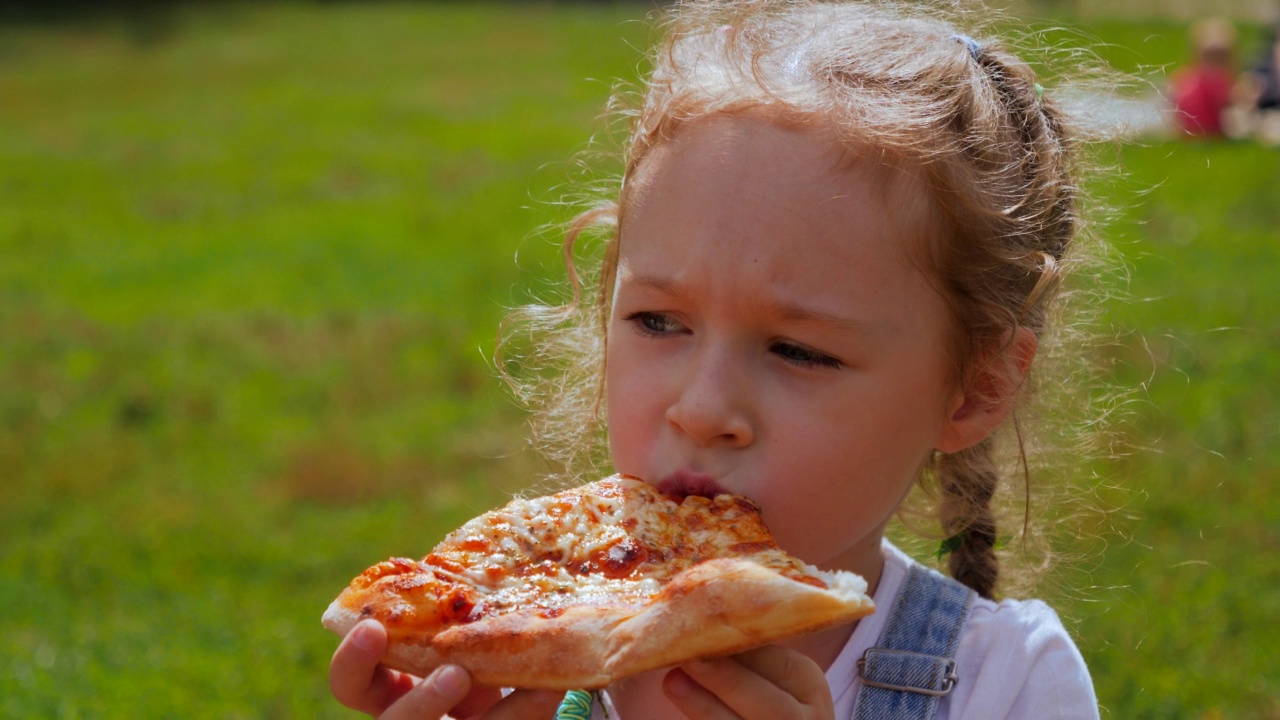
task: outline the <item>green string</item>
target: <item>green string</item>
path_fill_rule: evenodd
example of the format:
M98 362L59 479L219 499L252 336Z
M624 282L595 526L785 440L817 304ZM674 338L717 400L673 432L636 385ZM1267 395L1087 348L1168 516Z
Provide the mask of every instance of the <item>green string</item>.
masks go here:
M964 538L964 531L963 531L942 541L934 554L934 558L939 561L958 550L962 543Z
M594 698L592 692L580 690L569 690L555 713L555 720L590 720L591 711Z

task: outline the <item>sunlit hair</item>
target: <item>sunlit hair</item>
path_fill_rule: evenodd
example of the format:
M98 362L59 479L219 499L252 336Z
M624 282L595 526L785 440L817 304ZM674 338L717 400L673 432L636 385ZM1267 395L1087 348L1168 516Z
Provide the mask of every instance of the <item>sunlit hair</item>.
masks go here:
M1027 328L1041 339L1033 376L1050 383L1028 381L1020 391L1019 408L998 434L959 454L936 454L927 465L908 525L945 542L951 574L987 597L994 593L999 573L996 549L1004 535L1016 539L1025 566L1038 566L1048 556L1029 517L1029 477L1039 450L1052 448L1030 432L1030 405L1045 384L1062 387L1090 372L1079 351L1081 322L1074 292L1063 292L1063 280L1085 261L1098 257L1097 246L1078 247L1085 238L1077 147L1084 139L1026 63L970 25L962 35L950 10L885 3L838 4L735 0L680 3L666 17L665 39L652 56L653 69L634 103L618 97L613 107L630 121L620 193L579 214L563 241L572 295L566 304L525 307L512 314L503 332L499 358L518 397L535 408L534 443L574 474L602 472L608 465L603 433L606 330L618 252L618 227L624 229L630 180L652 150L675 137L686 124L714 115L749 115L794 126L827 127L855 155L913 171L931 188L946 222L920 252L924 269L948 304L954 320L953 358L957 382L966 382L980 358L1009 339L1016 328ZM1022 521L997 526L1000 506L1023 507ZM1059 449L1085 435L1053 428ZM586 254L594 270L580 279L575 258ZM598 237L595 254L576 247L583 236ZM919 511L936 518L937 530L922 527ZM1050 331L1068 309L1066 333ZM1054 404L1071 394L1055 393Z

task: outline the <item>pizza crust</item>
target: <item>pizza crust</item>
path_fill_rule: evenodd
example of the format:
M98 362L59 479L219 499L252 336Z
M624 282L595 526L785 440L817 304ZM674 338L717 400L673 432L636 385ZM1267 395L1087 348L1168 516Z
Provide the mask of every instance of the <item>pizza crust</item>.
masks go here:
M728 655L789 637L845 624L871 613L875 606L865 594L865 581L851 573L841 573L843 586L822 589L781 576L750 561L730 558L708 560L675 577L646 609L622 623L612 632L606 666L611 676L621 677L702 657Z

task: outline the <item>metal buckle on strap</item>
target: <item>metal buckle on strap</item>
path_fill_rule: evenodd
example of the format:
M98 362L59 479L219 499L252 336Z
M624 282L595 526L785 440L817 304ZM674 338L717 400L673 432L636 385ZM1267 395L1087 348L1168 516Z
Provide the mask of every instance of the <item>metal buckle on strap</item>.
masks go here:
M949 658L945 658L906 651L877 648L869 648L861 659L856 662L859 675L864 685L879 688L895 691L909 692L936 697L941 697L950 693L958 679L956 660ZM877 654L889 655L908 656L931 659L936 662L942 660L942 687L938 690L917 686L907 686L880 682L871 680L866 677L865 669L868 657L873 652Z

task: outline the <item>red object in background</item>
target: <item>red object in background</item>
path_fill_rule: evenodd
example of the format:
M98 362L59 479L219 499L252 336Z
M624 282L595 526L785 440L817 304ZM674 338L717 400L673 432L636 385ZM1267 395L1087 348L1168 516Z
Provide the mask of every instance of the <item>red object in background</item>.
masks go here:
M1210 66L1198 66L1185 69L1174 75L1171 84L1171 96L1177 121L1182 130L1190 135L1223 136L1223 111L1231 105L1232 99L1233 78L1225 68Z

